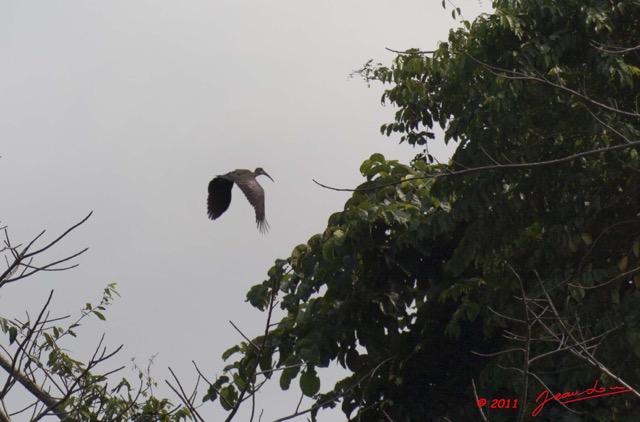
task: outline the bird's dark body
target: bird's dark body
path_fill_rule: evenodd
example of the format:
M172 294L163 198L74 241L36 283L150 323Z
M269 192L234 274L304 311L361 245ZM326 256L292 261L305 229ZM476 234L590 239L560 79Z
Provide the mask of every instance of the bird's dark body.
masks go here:
M257 175L264 175L273 180L262 168L257 168L254 172L242 169L233 171L224 175L220 175L210 181L208 188L208 196L207 205L209 218L214 220L221 216L229 207L231 200L231 193L234 183L238 185L249 201L255 210L257 226L262 233L268 231L269 226L265 216L264 191L260 184L256 180Z

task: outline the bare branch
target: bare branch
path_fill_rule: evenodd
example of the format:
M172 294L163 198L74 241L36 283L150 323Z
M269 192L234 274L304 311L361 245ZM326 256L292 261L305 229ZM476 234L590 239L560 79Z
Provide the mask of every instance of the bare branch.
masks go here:
M640 141L634 141L628 143L605 147L579 153L568 156L550 160L528 163L520 163L492 165L470 168L457 171L449 171L442 173L432 173L414 177L410 177L397 181L364 188L358 188L354 189L348 188L336 188L325 185L312 178L312 181L323 188L336 191L354 192L359 191L368 191L377 190L389 186L397 185L406 181L426 179L436 179L444 177L460 176L460 175L493 170L503 170L533 168L569 162L587 156L606 153L636 146L640 146Z
M569 349L575 356L585 360L594 366L599 370L605 373L622 385L629 389L638 397L640 397L640 392L637 391L617 375L612 372L591 354L585 344L585 342L579 341L575 338L564 322L552 301L545 288L540 277L536 271L536 275L552 310L554 314L558 316L558 322L562 328L566 335L568 335L574 343L576 347Z
M632 47L626 47L609 46L591 41L591 45L598 50L603 52L615 54L622 54L636 50L640 50L640 45Z
M204 422L205 420L201 417L193 403L197 389L197 382L193 392L188 396L184 390L179 380L176 376L172 369L169 367L169 371L177 384L179 389L179 392L167 379L165 382L174 392L178 396L185 406L197 420Z
M260 352L260 347L258 346L241 331L231 320L229 322L240 335L252 346L256 349L256 351Z
M477 393L477 391L473 377L471 380L473 391L476 401L477 402L479 401L479 397ZM481 406L478 406L479 411L484 422L488 422L488 420L483 411Z
M61 406L61 402L58 400L50 396L44 390L18 369L13 368L13 362L9 361L4 355L0 354L0 366L9 373L28 391L38 400L43 403L49 408L52 409L58 418L62 420L66 416L66 412L59 410Z
M7 264L7 268L0 276L0 288L4 285L27 277L39 271L59 271L74 268L76 265L60 268L54 268L54 266L72 259L85 252L88 248L70 256L42 266L35 266L31 264L34 257L46 251L65 237L72 231L87 221L93 212L90 212L85 218L71 227L51 242L44 247L32 252L29 252L35 243L45 232L44 230L31 240L28 245L19 252L16 247L12 246L6 228L4 229L5 233L5 248L2 250L9 250L13 257L13 261ZM22 273L16 277L10 278L18 269L21 265L24 267ZM28 272L27 269L33 270ZM24 261L27 261L26 265Z
M553 87L566 92L602 109L627 116L636 117L640 117L640 114L636 112L628 112L602 103L595 100L588 95L554 82L542 76L531 75L526 73L502 68L490 65L479 60L467 53L470 58L477 63L488 70L495 75L507 79L515 79L536 81Z
M392 49L387 47L385 47L386 50L397 54L406 55L422 55L433 54L437 51L435 50L427 51L417 50L419 49L404 50L404 51Z
M39 254L47 250L53 246L65 237L71 232L78 227L88 220L92 216L93 211L91 211L85 218L68 229L62 234L57 238L44 247L36 251L26 254L25 257L26 258Z
M268 339L269 329L274 308L276 296L278 291L275 279L272 287L272 291L268 313L265 328L264 336L262 344L259 350L252 370L249 374L250 380L247 380L239 395L235 405L225 421L227 422L231 421L233 417L237 412L242 402L245 395L252 384L251 380L254 378L261 359L266 347Z

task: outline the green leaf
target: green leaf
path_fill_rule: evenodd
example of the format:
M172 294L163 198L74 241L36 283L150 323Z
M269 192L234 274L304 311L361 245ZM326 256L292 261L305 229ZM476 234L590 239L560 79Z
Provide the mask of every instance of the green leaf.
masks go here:
M231 410L233 406L234 406L236 402L238 397L238 393L236 389L232 384L221 389L220 392L221 399L220 402L225 410Z
M320 350L317 343L305 343L308 344L304 347L301 347L299 351L301 357L304 361L308 362L317 363L320 359ZM309 317L310 313L308 312L304 314Z
M629 258L628 256L624 256L618 263L618 267L621 272L624 272L627 268L629 260Z
M16 340L18 332L17 328L15 326L11 326L8 331L9 331L9 344L13 344Z
M247 301L251 303L251 305L261 310L265 310L270 300L269 295L269 288L265 284L261 284L252 287L247 294Z
M241 347L237 345L234 346L226 350L222 355L223 360L225 360L226 361L229 357L238 352L241 351Z
M354 372L356 372L359 368L360 355L359 354L356 349L349 349L346 354L346 364L348 369Z
M268 379L271 375L271 371L273 368L272 363L273 365L273 361L272 354L270 353L266 353L261 359L259 365L261 371L265 372L265 375Z
M320 388L320 378L316 375L316 371L310 368L302 372L300 379L300 387L304 395L308 397L312 397L317 394Z
M333 239L329 239L323 244L322 249L322 254L323 258L329 262L333 262L335 259L335 252L336 244L334 240Z
M291 265L295 267L298 266L299 261L302 255L303 256L310 249L308 245L306 244L301 244L297 246L296 246L292 252L291 255Z
M280 379L280 386L282 390L288 390L290 386L291 380L297 376L300 370L300 366L291 366L284 369L281 374Z

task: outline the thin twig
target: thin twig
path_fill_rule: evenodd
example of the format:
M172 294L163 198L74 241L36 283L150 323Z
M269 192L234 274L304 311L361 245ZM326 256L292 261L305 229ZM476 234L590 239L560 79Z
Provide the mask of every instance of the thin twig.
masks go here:
M473 377L471 380L473 391L476 401L477 403L479 400L479 396L478 396L476 387ZM481 415L483 421L488 422L488 420L484 413L484 412L481 406L477 406Z
M189 410L194 417L203 422L205 421L200 415L197 410L193 404L193 393L189 399L179 380L170 366L168 369L176 382L180 391L177 391L171 383L167 380L164 382L173 390L183 403Z

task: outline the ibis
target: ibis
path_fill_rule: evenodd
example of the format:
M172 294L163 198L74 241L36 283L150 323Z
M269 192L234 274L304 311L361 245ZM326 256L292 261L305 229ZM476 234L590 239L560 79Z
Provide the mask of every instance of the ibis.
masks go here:
M261 185L257 182L256 177L260 175L265 175L274 182L274 180L261 168L259 167L254 171L243 169L235 170L223 175L219 175L209 182L208 189L208 196L207 205L209 218L214 220L221 216L229 207L231 200L231 194L234 182L244 194L255 211L257 227L261 233L267 233L269 226L265 216L265 197L264 190Z

